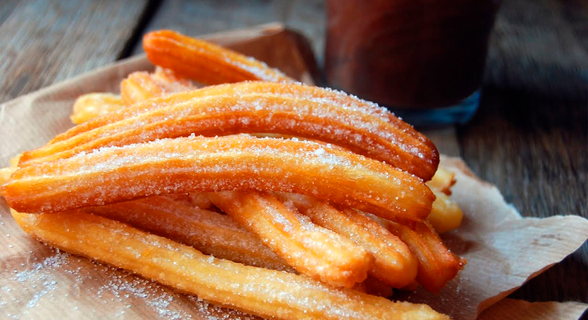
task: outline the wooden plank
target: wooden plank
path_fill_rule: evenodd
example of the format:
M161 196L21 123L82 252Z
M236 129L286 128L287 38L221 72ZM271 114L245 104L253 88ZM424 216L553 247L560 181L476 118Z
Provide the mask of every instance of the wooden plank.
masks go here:
M254 26L271 22L283 20L288 6L288 1L265 1L261 0L227 1L205 0L198 1L180 0L164 0L158 10L147 26L145 32L161 29L171 29L192 36ZM142 52L141 43L138 43L134 53Z
M481 178L496 184L508 202L512 203L524 216L544 217L559 214L588 216L586 197L587 191L588 157L587 150L588 100L588 33L588 4L584 1L538 0L503 1L491 41L485 79L486 86L492 88L485 91L481 108L472 123L458 129L458 137L464 160ZM579 251L528 283L511 296L533 301L568 300L588 302L588 292L585 285L588 281L588 244L584 244Z
M559 0L516 0L502 2L502 7L496 23L489 50L485 80L486 84L494 87L512 89L536 93L548 94L553 97L562 96L588 101L588 2L580 0L567 1Z
M249 27L270 22L282 22L288 26L300 31L311 40L315 54L322 53L324 42L324 7L323 0L281 1L248 0L240 1L227 1L205 0L198 1L182 0L165 0L161 5L144 32L161 29L172 29L191 36ZM140 41L132 52L136 54L143 52Z
M588 188L586 181L588 173L588 131L588 106L585 101L555 100L536 95L511 91L487 90L484 94L483 104L471 124L459 128L458 135L464 160L481 178L497 185L503 194L507 202L512 203L523 216L544 217L560 214L565 215L573 214L588 217L588 211L586 199ZM559 301L573 300L588 302L588 292L584 284L588 283L588 245L584 245L581 250L532 281L516 294L515 297L540 301L554 300Z
M29 0L18 2L15 6L9 7L16 2L9 1L7 7L2 1L0 17L5 19L0 26L0 71L0 103L50 84L102 66L115 60L132 34L146 4L143 0L120 1L94 1L88 0L80 1L72 0L62 1Z

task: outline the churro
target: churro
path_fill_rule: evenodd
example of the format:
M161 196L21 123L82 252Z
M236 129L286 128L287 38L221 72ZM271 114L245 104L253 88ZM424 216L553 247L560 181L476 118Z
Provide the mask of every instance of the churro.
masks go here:
M443 233L458 228L461 224L463 217L463 213L459 205L446 194L440 191L435 188L431 188L431 191L435 194L436 198L432 206L431 212L428 218L428 220L432 227L439 233Z
M206 210L195 209L182 201L168 196L158 196L103 206L84 208L83 211L128 224L135 228L168 238L174 241L191 246L205 254L253 266L276 270L295 272L295 270L262 243L258 237L238 225L230 217ZM352 288L370 294L385 297L392 296L392 287L370 276ZM198 198L204 197L208 200L208 193L198 193Z
M239 192L230 191L226 192L211 193L209 197L214 204L230 216L238 223L260 237L264 243L301 273L326 283L336 286L352 287L356 284L365 280L373 259L365 250L333 232L315 225L306 217L286 207L274 196L270 194L252 191Z
M124 106L121 96L110 93L91 93L79 96L74 103L73 110L71 117L71 121L75 124L79 124L89 120L121 108Z
M453 279L466 263L466 260L459 257L452 253L443 243L439 236L428 222L414 222L411 227L366 214L377 221L387 228L390 232L398 236L401 240L405 242L416 257L419 263L416 282L427 290L432 292L437 293L444 287L446 283Z
M143 38L143 47L149 60L156 65L171 69L183 76L207 85L255 80L286 82L293 82L294 80L286 76L276 69L272 69L264 63L230 50L199 39L192 38L170 30L163 30L147 33Z
M309 217L313 223L331 230L342 236L346 237L369 252L374 258L373 267L369 270L369 274L381 281L396 288L402 288L414 281L417 274L417 261L405 243L382 226L352 209L339 210L324 202L316 200L306 196L280 193L279 197L286 201L290 201L300 212Z
M189 80L180 76L172 70L156 66L155 71L151 74L152 78L160 84L164 88L166 93L181 92L196 89L197 87Z
M184 136L194 133L209 136L256 132L284 134L305 137L339 145L352 151L387 163L427 180L435 173L438 163L437 150L429 140L408 125L392 116L388 111L364 101L335 91L297 84L283 84L263 82L251 82L209 87L185 93L178 93L146 101L82 124L59 136L45 146L24 154L19 165L24 166L34 163L69 157L81 152L86 152L106 146L119 146L162 138Z
M247 192L225 192L218 194L211 194L210 198L215 199L221 209L244 227L253 232L292 266L302 273L332 285L351 287L365 279L367 270L371 264L371 257L364 251L329 231L316 226L298 213L289 210L267 193ZM145 94L138 96L134 103L153 97L165 94L163 86L155 87L148 85L141 85L145 82L135 81L134 85L139 92L151 93L152 97ZM124 98L125 83L130 77L120 86ZM168 82L177 82L175 78L164 78ZM288 222L288 229L278 222ZM217 238L216 241L222 242L223 238ZM156 83L156 73L152 77ZM242 205L244 202L250 206Z
M12 210L13 217L24 230L41 241L68 252L89 257L129 271L172 287L180 291L197 295L202 299L248 312L262 317L288 319L450 319L425 305L396 302L348 289L334 289L319 282L294 274L248 266L204 255L195 249L161 237L143 232L122 223L78 211L54 214L23 214Z
M87 154L80 154L71 158L19 168L2 188L2 193L11 207L22 212L57 212L87 206L100 205L156 195L197 191L257 190L290 192L308 195L342 205L357 208L386 218L419 221L425 219L429 213L435 196L421 180L410 174L381 162L352 153L309 141L300 141L284 139L258 138L247 135L236 135L215 138L195 137L166 139L121 147L103 148Z
M140 71L131 73L131 74L121 82L121 96L124 104L128 106L140 101L144 101L156 97L163 96L163 89L151 76L148 72Z
M121 82L121 96L124 104L128 106L153 98L162 96L167 94L188 91L197 88L187 80L179 77L170 70L166 70L158 66L154 73L143 72L141 71L132 73Z
M130 224L134 227L156 234L193 247L202 252L217 257L254 266L277 270L294 271L283 260L262 244L258 237L241 227L227 216L218 213L191 207L178 201L162 196L148 198L102 206L83 208L85 212L96 214L118 221Z
M431 180L427 182L427 185L432 188L435 188L440 191L447 195L451 195L451 191L450 189L456 182L455 177L455 173L442 166L438 166L437 170Z

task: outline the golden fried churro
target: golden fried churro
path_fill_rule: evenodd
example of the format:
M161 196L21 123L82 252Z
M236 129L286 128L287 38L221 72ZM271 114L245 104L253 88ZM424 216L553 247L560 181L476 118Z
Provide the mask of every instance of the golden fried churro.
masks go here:
M156 65L171 69L183 76L207 85L255 80L286 82L295 81L277 70L269 67L264 63L230 50L205 41L185 36L176 32L167 30L148 32L143 38L143 47L149 60Z
M148 72L141 71L131 73L131 74L121 82L121 96L125 105L129 106L142 101L161 96L164 94L164 90L151 76Z
M118 222L78 211L54 214L24 214L12 211L14 218L23 229L39 240L68 252L89 257L129 271L172 287L180 291L198 295L202 299L248 312L262 317L288 319L450 319L427 306L400 302L393 302L384 298L372 296L348 289L333 289L319 282L294 274L248 266L204 255L195 249L158 236L152 235Z
M85 208L84 211L129 224L135 227L191 246L204 253L220 258L255 266L278 270L293 271L283 260L262 244L258 237L241 227L227 216L218 213L191 207L163 196L156 196L137 200L96 207Z
M292 202L294 206L318 225L331 230L350 240L368 251L374 258L374 263L369 272L370 275L396 288L401 288L414 281L417 274L417 260L406 245L397 237L376 222L364 216L352 209L339 210L324 202L316 200L306 196L282 193L278 195L283 200Z
M142 72L131 73L121 84L121 93L127 106L153 98L172 93L183 92L195 89L197 88L188 80L179 76L171 70L157 66L153 73L146 74ZM208 209L213 206L206 194L195 192L193 193L177 194L168 196L177 200L182 201L195 207L202 209Z
M438 163L437 149L427 138L380 107L339 92L297 84L282 84L262 82L253 82L216 86L146 101L125 109L123 113L114 113L83 124L75 128L43 147L24 154L20 164L24 166L31 163L66 158L80 152L86 152L106 146L117 146L160 138L184 136L194 133L208 136L255 132L284 134L304 137L336 144L355 152L390 164L426 180L434 174Z
M107 115L92 119L92 121L88 121L74 127L69 130L54 137L48 144L54 144L71 138L77 135L108 124L123 120L127 118L132 117L147 111L154 110L175 104L185 102L195 98L199 98L224 94L231 88L226 85L221 85L217 86L211 86L188 92L180 92L172 95L152 99L153 101L142 103L141 106L123 108ZM28 162L27 157L32 157L32 154L27 154L21 164Z
M74 124L79 124L113 111L122 108L124 104L120 96L110 93L91 93L82 95L76 99L73 108L73 112L70 118Z
M455 255L445 246L439 236L428 222L415 222L411 227L383 219L378 218L368 214L368 216L374 219L383 225L391 232L396 235L407 244L410 249L419 261L418 272L416 279L417 283L427 290L432 292L437 293L444 287L447 282L453 279L466 263L466 260Z
M427 182L427 185L432 188L435 188L440 191L447 195L451 195L451 191L450 189L456 182L455 177L455 173L442 166L438 166L437 170L431 180Z
M187 80L177 76L171 70L167 70L157 67L154 73L150 73L141 71L132 73L121 82L121 95L125 105L129 106L142 101L172 93L183 92L197 88Z
M451 187L456 183L455 174L446 168L441 166L439 166L435 174L431 180L426 183L432 190L436 197L430 214L428 220L435 230L440 233L449 231L459 227L463 218L463 213L458 204L449 198L451 194Z
M77 98L74 104L73 112L70 118L74 124L79 124L111 112L122 108L126 105L129 105L155 97L171 93L192 90L196 88L189 80L179 77L170 70L157 67L154 73L140 72L135 72L129 75L121 84L121 96L110 93L93 93L85 94Z
M435 196L419 178L381 162L352 153L309 141L265 138L259 139L245 134L215 138L195 137L167 139L121 147L105 148L59 161L42 163L21 168L12 175L11 180L2 187L3 194L10 206L21 212L57 212L85 206L100 205L154 195L200 191L255 190L291 192L308 195L342 205L357 208L386 218L421 221L428 216Z
M189 80L180 76L172 70L156 66L155 71L151 74L152 78L160 84L164 88L166 93L181 92L196 89L196 86Z
M365 250L333 232L314 225L308 218L286 207L272 194L250 191L238 192L228 191L209 194L211 201L243 227L258 235L262 241L289 264L301 273L334 286L352 287L356 284L366 279L368 269L372 266L373 259Z
M448 195L440 191L435 188L431 188L436 197L430 214L428 220L432 226L438 233L443 233L458 228L461 224L463 217L463 212L457 203L450 199Z

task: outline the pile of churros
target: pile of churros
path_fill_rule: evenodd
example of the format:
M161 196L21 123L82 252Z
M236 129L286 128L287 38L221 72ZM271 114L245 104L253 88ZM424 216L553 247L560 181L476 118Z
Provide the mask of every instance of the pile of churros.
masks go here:
M52 246L121 268L208 301L266 318L285 319L448 319L428 306L390 300L393 290L414 290L418 285L437 294L466 264L443 244L438 233L457 228L463 213L450 197L454 174L439 166L438 150L430 140L385 109L342 92L301 84L263 63L224 48L170 31L157 31L146 34L142 42L148 58L157 68L153 72L134 72L121 82L121 93L92 93L77 98L71 118L77 125L41 147L24 153L8 168L2 169L2 192L17 223L30 235Z

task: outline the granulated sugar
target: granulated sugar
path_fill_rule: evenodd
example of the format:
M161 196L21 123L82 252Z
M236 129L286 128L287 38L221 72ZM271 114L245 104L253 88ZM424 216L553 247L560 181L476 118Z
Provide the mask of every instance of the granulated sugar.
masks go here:
M86 259L58 251L51 251L49 255L31 263L21 263L19 269L6 272L9 276L0 282L0 309L4 310L2 316L8 319L37 319L41 315L46 319L112 318L123 319L208 319L212 320L223 319L258 319L240 312L212 305L193 296L182 295L156 283L98 263L93 263Z
M33 297L28 300L26 304L26 308L32 308L37 305L40 299L49 293L53 292L57 286L57 282L50 273L52 269L58 268L67 262L68 255L57 252L56 255L47 258L39 263L33 263L29 269L24 271L16 272L14 276L14 280L18 281L24 286L35 290ZM2 288L6 291L7 289Z
M251 320L258 319L260 318L250 315L248 315L236 310L228 309L217 306L200 299L196 296L187 296L188 299L193 302L198 309L199 312L206 315L208 320Z
M139 298L143 300L147 306L154 310L162 319L192 319L191 315L181 310L173 310L170 305L174 297L166 292L162 288L147 280L133 277L132 278L113 275L107 284L100 286L97 294L99 298L103 298L105 291L115 296L116 300L123 302L123 300L132 297ZM120 313L121 316L126 312L122 309Z

